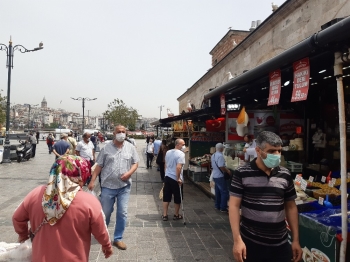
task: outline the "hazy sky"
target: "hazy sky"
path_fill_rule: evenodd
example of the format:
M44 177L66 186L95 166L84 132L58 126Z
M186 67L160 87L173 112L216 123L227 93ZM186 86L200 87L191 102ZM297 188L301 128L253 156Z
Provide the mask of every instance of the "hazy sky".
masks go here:
M107 104L115 98L121 99L128 105L138 110L139 114L145 117L159 117L159 106L164 105L162 118L166 117L166 108L170 108L175 114L179 114L177 98L195 83L211 66L210 51L227 32L229 27L239 30L249 30L252 20L265 20L271 13L271 0L179 0L175 1L165 0L79 0L42 1L30 0L2 0L0 11L0 42L7 45L11 34L14 45L20 44L29 49L36 48L41 40L44 44L44 50L23 54L17 51L14 55L14 68L12 72L11 102L23 104L39 104L45 95L49 107L60 108L75 112L82 113L82 105L80 101L74 101L69 97L81 97L98 98L94 101L86 102L85 115L90 109L90 116L98 115L107 109ZM2 51L0 55L0 89L3 96L7 95L7 82L6 53ZM281 5L285 0L275 0L276 4Z

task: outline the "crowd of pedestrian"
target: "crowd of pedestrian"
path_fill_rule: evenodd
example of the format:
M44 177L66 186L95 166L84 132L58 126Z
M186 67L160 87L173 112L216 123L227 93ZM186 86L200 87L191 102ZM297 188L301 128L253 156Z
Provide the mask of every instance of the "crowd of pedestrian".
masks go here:
M31 236L33 248L33 261L88 261L92 234L101 245L106 259L113 253L111 244L122 250L128 249L123 240L128 214L128 205L131 189L131 178L139 166L139 158L133 138L126 135L126 128L122 125L117 125L113 133L114 140L102 147L96 159L95 155L96 147L91 137L99 138L99 134L83 133L82 141L76 142L72 134L61 134L61 140L49 145L49 135L47 139L48 148L54 152L56 159L51 169L47 186L40 186L31 191L13 214L13 224L21 243ZM216 151L212 156L211 161L216 197L213 208L229 214L234 243L232 252L236 261L243 262L277 261L281 262L300 261L302 252L299 242L298 221L298 213L295 202L296 194L292 178L288 169L280 166L282 139L272 132L264 131L257 135L255 151L257 157L236 169L233 174L226 168L223 156L223 144L217 143ZM162 205L163 209L161 218L164 222L169 220L169 205L173 198L174 206L173 220L185 219L180 212L180 206L183 200L183 171L186 147L183 139L168 141L146 137L147 168L152 168L153 158L158 166L163 185ZM99 177L101 190L100 202L93 196L82 191L82 186L88 183L88 189L93 191L97 177ZM116 205L116 222L111 242L107 229L114 209ZM288 235L285 219L288 223L292 235L291 246L288 242ZM60 245L53 245L48 239L60 239ZM29 140L34 144L37 138L31 133ZM225 173L231 178L228 184ZM91 165L95 166L91 175ZM30 220L31 229L27 228Z

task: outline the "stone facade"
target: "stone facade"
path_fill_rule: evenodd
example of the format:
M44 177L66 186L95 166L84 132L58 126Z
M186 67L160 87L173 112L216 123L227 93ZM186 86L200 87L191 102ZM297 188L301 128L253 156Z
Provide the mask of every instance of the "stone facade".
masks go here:
M250 31L229 30L228 32L219 42L210 52L210 55L212 55L212 66L214 66L219 62L230 52L240 43L249 35Z
M345 17L350 15L350 1L344 0L289 0L267 18L258 28L253 31L238 45L227 55L198 80L197 82L178 98L179 104L179 112L186 111L187 101L190 99L197 109L201 107L204 95L211 89L225 84L228 80L227 73L230 72L234 77L242 74L244 70L249 70L278 55L313 34L321 30L321 26L326 23L335 18Z

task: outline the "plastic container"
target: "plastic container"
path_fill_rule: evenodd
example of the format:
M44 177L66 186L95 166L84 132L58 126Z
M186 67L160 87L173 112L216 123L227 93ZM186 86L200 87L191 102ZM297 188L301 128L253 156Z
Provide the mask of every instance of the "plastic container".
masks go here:
M287 164L287 168L290 169L291 172L302 172L303 168L303 167L302 163L298 163L290 161L288 161Z

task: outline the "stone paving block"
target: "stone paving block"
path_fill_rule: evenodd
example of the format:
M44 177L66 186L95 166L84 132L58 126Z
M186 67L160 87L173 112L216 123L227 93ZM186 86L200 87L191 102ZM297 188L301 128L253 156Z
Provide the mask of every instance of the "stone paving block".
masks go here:
M158 197L162 184L158 173L155 169L145 169L144 154L140 153L144 148L144 140L136 142L141 143L137 150L141 158L138 169L133 176L133 183L129 202L127 227L124 233L123 240L126 244L128 249L123 251L113 247L114 254L111 258L105 259L101 251L101 247L93 237L89 261L214 261L232 261L232 235L227 215L221 213L214 210L214 202L203 194L199 189L189 182L185 180L184 189L184 210L186 226L182 224L185 220L173 221L174 203L169 204L169 221L162 221L161 217L162 211L162 202ZM26 194L39 185L47 183L48 173L53 162L53 157L47 153L47 146L40 142L37 146L37 157L28 162L5 164L0 165L0 241L16 242L17 236L13 230L11 217L15 209L20 203ZM111 221L108 229L111 239L113 239L116 206L111 216ZM27 173L27 179L23 181L23 172ZM220 247L212 251L214 243ZM13 185L16 185L16 194L13 194Z

